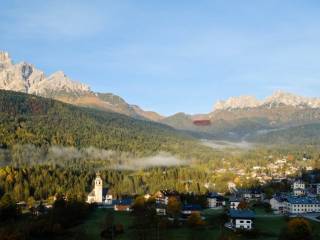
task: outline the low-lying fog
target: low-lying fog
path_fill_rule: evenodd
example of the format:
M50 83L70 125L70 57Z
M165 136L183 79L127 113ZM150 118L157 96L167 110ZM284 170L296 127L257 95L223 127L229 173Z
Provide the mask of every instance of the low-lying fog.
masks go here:
M77 149L79 148L72 147L52 146L47 149L39 148L33 145L27 144L25 145L15 145L11 152L7 149L0 149L0 166L11 164L18 166L26 164L30 165L53 164L62 166L66 166L72 163L87 163L91 165L95 168L114 169L131 170L135 170L156 167L169 167L189 164L187 160L183 160L169 153L163 152L155 153L154 155L146 157L139 157L131 153L125 152L120 152L102 149L92 147Z

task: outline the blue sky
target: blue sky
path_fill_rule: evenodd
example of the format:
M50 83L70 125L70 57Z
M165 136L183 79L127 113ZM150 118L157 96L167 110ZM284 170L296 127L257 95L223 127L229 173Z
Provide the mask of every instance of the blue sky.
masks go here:
M145 1L141 0L131 1L84 0L84 1L2 0L0 8L0 49L8 51L16 62L24 60L31 62L48 74L61 69L73 79L89 84L94 91L115 93L125 98L128 102L137 104L148 110L153 110L168 115L176 112L199 113L210 112L217 100L239 95L253 95L262 98L280 89L308 96L320 96L320 1L273 0L249 1L242 0L198 1L179 0Z

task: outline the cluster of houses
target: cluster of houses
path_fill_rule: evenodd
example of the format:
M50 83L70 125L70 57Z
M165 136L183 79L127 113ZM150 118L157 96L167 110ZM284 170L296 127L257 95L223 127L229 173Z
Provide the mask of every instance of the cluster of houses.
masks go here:
M320 213L320 201L318 197L320 194L320 184L310 184L307 186L302 180L298 180L293 182L292 187L292 191L289 193L278 193L274 195L272 199L270 199L270 204L275 213L290 215L301 215L311 213Z
M238 191L238 195L233 196L229 200L229 221L226 225L228 228L235 229L251 230L253 226L254 212L249 210L242 210L238 209L240 202L244 200L248 201L253 200L259 200L263 199L263 194L257 189ZM113 200L112 195L108 189L103 188L103 182L98 173L97 175L94 188L88 196L87 201L89 203L95 203L102 207L112 207L116 211L131 211L133 200L130 198L119 200ZM169 190L161 190L154 194L154 196L156 203L156 211L158 215L165 216L167 215L167 210L170 198L175 198L180 200L180 195L178 192ZM207 194L206 198L207 202L207 207L211 209L219 209L227 207L227 202L225 197L217 193L213 192ZM191 214L196 213L201 214L203 207L198 204L183 204L181 208L181 215L180 220L186 220ZM144 197L147 199L151 197L148 193Z
M292 191L288 193L276 193L271 200L265 199L265 196L261 189L254 188L250 189L236 189L227 201L225 197L220 194L213 192L206 195L207 207L212 209L227 208L228 210L229 221L224 225L228 228L235 230L251 230L254 226L255 212L247 208L248 203L252 201L270 203L271 207L275 213L289 215L300 215L308 213L320 213L320 200L317 198L320 194L320 184L309 184L308 186L303 181L299 180L292 183ZM133 200L130 198L119 200L114 200L111 193L106 188L104 190L101 177L97 175L94 188L88 196L87 203L96 203L101 206L108 207L113 207L115 211L131 211ZM167 211L170 198L175 198L180 200L180 195L177 191L161 190L154 194L153 196L156 202L156 211L158 215L164 216L168 215ZM193 213L201 213L203 209L202 205L194 204L183 204L181 208L181 220L185 220ZM152 196L148 194L144 196L147 199Z

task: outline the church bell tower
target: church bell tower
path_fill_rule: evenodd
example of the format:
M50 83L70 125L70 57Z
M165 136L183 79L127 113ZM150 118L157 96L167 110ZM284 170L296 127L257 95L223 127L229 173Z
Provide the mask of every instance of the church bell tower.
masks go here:
M95 180L95 202L100 203L104 202L103 201L103 187L102 180L99 173L98 172Z

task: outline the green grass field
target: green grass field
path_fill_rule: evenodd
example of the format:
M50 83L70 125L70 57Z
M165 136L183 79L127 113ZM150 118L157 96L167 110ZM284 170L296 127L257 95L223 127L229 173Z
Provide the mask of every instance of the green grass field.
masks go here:
M198 239L205 240L211 240L216 239L223 234L229 236L233 236L233 239L245 240L249 238L236 234L220 226L221 219L218 218L221 216L222 210L207 210L202 213L206 218L206 222L208 223L208 227L199 229L192 229L185 227L183 227L172 229L161 230L159 234L160 239L172 240L194 240ZM256 213L255 228L260 232L259 237L253 238L259 240L277 240L282 228L286 226L286 221L285 217L271 214L272 213L267 213L260 209L256 209ZM79 239L97 240L100 239L101 226L104 221L107 211L111 211L113 210L101 209L96 209L86 221L81 225L71 230L76 233ZM131 214L126 212L115 212L114 215L116 224L122 224L125 230L124 234L117 236L116 239L123 240L130 240L134 239L134 230L130 227L132 224L133 218ZM311 222L314 228L315 233L320 237L320 223ZM155 235L153 239L157 239Z

